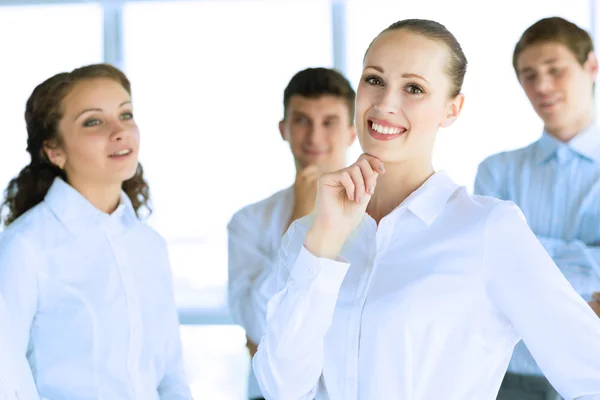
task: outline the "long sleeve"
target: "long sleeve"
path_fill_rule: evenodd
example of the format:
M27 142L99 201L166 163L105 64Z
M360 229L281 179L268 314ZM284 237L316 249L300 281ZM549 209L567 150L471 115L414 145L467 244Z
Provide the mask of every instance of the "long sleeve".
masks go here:
M1 294L0 296L0 400L17 400L20 398L31 400L38 400L39 398L25 354L15 352L14 344L15 343L11 321L7 307Z
M11 326L14 333L14 343L17 354L26 355L29 343L31 326L38 307L38 277L36 273L36 267L39 262L35 249L29 247L25 240L9 232L5 232L0 237L0 292L5 300L11 322Z
M167 266L167 274L164 284L168 286L168 295L169 319L165 323L164 329L168 330L169 334L165 357L166 363L165 373L158 387L158 392L161 400L192 400L192 396L190 390L184 367L182 352L179 318L174 298L174 289L167 255L164 262Z
M271 275L275 285L279 290L268 303L267 316L267 328L253 361L254 368L261 390L267 399L276 400L312 400L317 392L319 381L322 374L324 358L324 338L331 324L340 287L349 267L348 263L315 257L303 247L306 230L301 224L306 224L306 217L293 223L284 237L279 253L279 261L277 273Z
M506 191L501 182L500 177L498 177L494 167L495 158L488 158L479 165L474 184L474 194L479 195L483 195L493 197L500 199L507 200L506 195Z
M525 343L545 375L562 396L569 399L600 399L600 320L582 298L576 293L531 231L518 207L510 202L502 202L495 205L490 212L486 224L483 264L486 269L485 280L488 295L497 308L512 324Z
M269 299L274 294L272 290L266 286L268 283L267 279L276 266L271 257L256 242L257 235L262 234L254 229L251 221L243 213L238 213L232 219L228 226L228 295L229 305L234 321L245 329L247 335L254 343L258 344L266 328L266 310Z
M589 246L580 240L567 241L559 239L538 236L539 240L550 255L559 266L564 265L570 265L588 268L594 271L600 279L600 247L596 246Z
M3 300L1 306L5 321L8 326L3 326L2 329L8 329L3 336L9 343L2 343L1 346L10 346L5 354L9 354L12 359L10 375L16 380L15 384L22 398L33 399L39 398L30 366L27 360L27 353L32 322L37 311L38 291L38 278L35 272L39 261L36 257L36 253L22 238L6 232L0 236L0 296ZM8 386L11 382L5 382Z

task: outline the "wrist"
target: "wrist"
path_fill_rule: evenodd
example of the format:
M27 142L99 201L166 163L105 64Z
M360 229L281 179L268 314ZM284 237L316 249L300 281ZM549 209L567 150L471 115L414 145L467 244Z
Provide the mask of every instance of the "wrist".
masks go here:
M326 258L335 260L339 254L347 237L339 234L336 230L330 229L325 229L315 226L313 226L308 232L305 239L304 245L309 252L315 256L321 258Z

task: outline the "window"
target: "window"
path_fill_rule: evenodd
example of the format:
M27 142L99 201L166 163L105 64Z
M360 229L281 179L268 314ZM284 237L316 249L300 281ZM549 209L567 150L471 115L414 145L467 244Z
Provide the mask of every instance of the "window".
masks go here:
M571 1L567 7L563 0L548 0L533 2L510 0L499 2L478 2L467 0L451 2L440 0L425 0L418 2L376 0L367 2L359 0L347 0L347 58L348 74L356 86L362 71L362 58L369 43L379 32L397 20L408 18L428 18L442 23L458 38L470 63L463 88L466 97L462 115L453 126L439 132L434 159L437 168L447 170L458 183L472 188L478 164L487 156L500 151L522 147L535 140L541 135L542 125L519 85L512 68L512 54L514 46L522 33L530 25L541 18L555 15L564 17L586 29L590 28L589 0Z
M155 213L149 222L169 241L178 302L181 307L221 308L226 313L227 250L226 226L233 213L243 206L263 198L291 184L294 176L293 160L278 131L277 125L282 116L282 92L293 74L308 66L332 66L331 13L328 1L297 2L263 1L227 1L207 0L178 2L164 1L126 3L123 10L125 71L131 79L137 119L142 135L141 159L151 186Z
M8 183L30 160L25 150L27 137L23 115L28 97L37 85L54 74L88 64L101 62L103 55L103 19L102 8L98 5L86 4L81 5L13 6L0 6L0 37L4 38L0 43L0 52L2 59L0 63L0 121L2 121L2 157L0 157L0 185L2 194Z

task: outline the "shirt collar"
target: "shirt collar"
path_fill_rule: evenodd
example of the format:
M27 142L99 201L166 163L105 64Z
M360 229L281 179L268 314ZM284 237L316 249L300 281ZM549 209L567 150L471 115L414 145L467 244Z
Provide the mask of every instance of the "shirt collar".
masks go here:
M556 153L558 149L565 148L595 162L600 162L600 130L594 123L578 134L568 143L563 143L545 131L538 142L536 158L536 163L541 163L547 161Z
M443 171L435 173L422 185L407 198L397 209L407 208L409 210L426 224L431 225L443 211L449 199L456 191L460 187Z
M66 227L73 235L77 235L89 229L100 226L103 227L115 226L124 232L134 224L137 218L131 202L128 196L122 190L119 204L116 210L110 215L103 212L96 208L82 195L75 189L63 180L57 177L53 182L44 199L44 201L55 215Z
M600 163L600 130L595 123L580 133L569 142L569 146L575 151L585 157L596 162Z

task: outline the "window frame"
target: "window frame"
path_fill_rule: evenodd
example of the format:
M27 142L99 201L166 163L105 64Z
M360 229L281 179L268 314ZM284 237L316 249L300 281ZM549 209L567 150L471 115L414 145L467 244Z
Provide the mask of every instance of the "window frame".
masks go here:
M84 0L0 0L0 8L4 6L27 6L36 5L97 3L102 6L104 18L103 26L104 30L103 35L104 40L103 49L103 61L119 67L123 66L123 5L129 2L146 1L146 2L155 0L100 0L96 1ZM346 61L346 5L344 0L330 0L332 20L332 36L333 66L343 74L347 74ZM179 309L179 317L181 325L229 325L234 324L227 307L187 307ZM596 43L600 43L600 38L597 25L597 17L598 9L595 0L589 0L589 14L591 19L590 32Z

